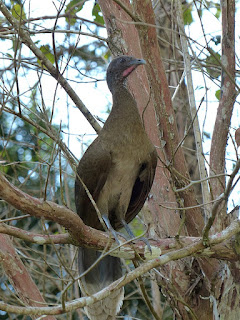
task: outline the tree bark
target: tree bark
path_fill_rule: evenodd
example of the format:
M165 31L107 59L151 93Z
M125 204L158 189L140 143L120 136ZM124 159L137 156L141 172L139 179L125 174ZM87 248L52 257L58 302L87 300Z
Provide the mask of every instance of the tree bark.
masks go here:
M42 307L46 305L46 303L43 298L38 288L32 279L30 275L13 247L9 236L0 233L0 241L1 245L0 250L0 261L5 272L9 280L17 294L23 303L28 306L37 307ZM51 316L47 316L43 318L46 320L53 320L57 318ZM34 316L31 316L33 320L39 317Z

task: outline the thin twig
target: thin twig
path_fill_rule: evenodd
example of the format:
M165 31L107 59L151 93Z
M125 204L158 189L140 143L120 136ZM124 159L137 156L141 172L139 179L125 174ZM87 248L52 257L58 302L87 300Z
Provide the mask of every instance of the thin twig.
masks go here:
M66 13L68 14L61 14L60 13L59 18L64 18L80 20L85 22L97 25L99 27L105 28L106 27L98 22L89 20L85 18L79 17L77 15ZM43 16L22 20L22 24L24 24L28 22L39 21L37 20L43 21L49 19L56 19L56 17L55 15L51 16L45 15Z
M207 175L203 154L202 140L200 128L198 119L197 115L197 111L195 101L193 85L191 70L191 61L190 56L188 50L188 46L184 29L184 25L182 13L182 4L180 0L177 0L177 18L179 26L179 30L182 47L183 53L183 57L185 66L188 92L191 115L193 122L193 127L195 140L200 177L202 189L203 203L207 204L210 200L208 181L204 179L208 176ZM209 216L209 210L208 206L204 207L205 216Z
M138 279L140 288L141 291L146 304L149 309L149 310L153 316L156 320L162 320L162 318L158 315L153 307L153 306L147 293L143 280L141 276L140 275ZM138 266L137 262L134 260L132 260L133 263L135 268L139 267Z
M101 130L101 126L99 124L75 92L67 81L57 70L48 59L35 44L32 40L27 30L20 26L19 22L13 17L5 5L0 0L0 10L5 17L18 33L22 41L34 54L46 68L51 75L58 81L67 93L75 104L79 109L95 130L97 133Z
M240 168L240 158L237 162L235 167L229 179L224 193L219 196L214 205L212 210L210 218L209 217L208 221L203 230L203 239L205 244L208 245L208 237L209 231L214 222L216 216L218 211L219 206L222 202L224 199L225 203L228 199L231 191L232 191L232 187L233 181L238 172Z
M102 290L89 297L84 297L65 303L65 307L64 311L61 304L56 306L44 307L20 307L15 305L11 305L6 303L0 302L0 309L7 312L12 312L17 314L28 315L43 315L47 314L52 315L57 315L89 305L101 300L107 297L115 290L117 290L124 286L128 283L138 278L152 269L166 264L172 261L184 258L188 256L193 255L205 250L201 240L198 241L183 248L169 252L159 257L142 264L139 267L125 275L121 278L112 283L108 286ZM210 237L210 241L211 245L220 243L224 240L227 240L240 231L240 223L237 219L227 228L221 233L219 233Z
M123 3L119 0L113 0L116 4L120 6L132 19L134 22L140 22L139 18L136 17Z

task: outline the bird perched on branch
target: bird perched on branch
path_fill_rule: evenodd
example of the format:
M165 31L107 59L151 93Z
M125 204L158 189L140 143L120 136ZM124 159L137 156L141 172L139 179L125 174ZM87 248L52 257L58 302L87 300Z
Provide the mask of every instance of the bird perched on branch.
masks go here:
M112 60L107 70L107 83L113 99L112 109L108 118L98 136L88 148L78 164L75 186L75 200L77 212L85 224L100 230L104 230L103 221L106 227L111 230L116 238L115 230L125 227L128 233L132 234L128 224L139 212L143 206L153 183L157 161L157 154L155 148L149 139L144 129L137 107L136 101L126 87L126 78L139 66L145 64L144 60L128 56L121 56ZM122 270L120 258L106 256L80 280L82 295L87 296L94 294L122 276ZM85 308L86 313L91 320L113 320L121 307L124 295L124 288L112 292L108 297ZM86 271L100 256L99 252L86 248L79 248L79 255L78 262L80 275ZM86 191L86 186L94 201L103 219L100 221L97 213Z

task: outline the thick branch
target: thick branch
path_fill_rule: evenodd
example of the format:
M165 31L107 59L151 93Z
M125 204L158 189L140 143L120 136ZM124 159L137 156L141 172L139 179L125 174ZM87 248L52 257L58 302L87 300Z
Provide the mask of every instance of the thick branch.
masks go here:
M224 68L222 68L221 100L220 99L212 138L210 156L210 164L211 174L220 174L225 172L225 160L226 150L229 128L236 96L236 92L234 83L231 79L235 79L235 0L221 0L222 18L222 61ZM225 184L225 178L223 177L217 180L211 181L211 189L214 200L222 193L224 192ZM224 209L219 219L222 225L226 214Z
M0 173L0 197L11 205L20 210L31 215L39 218L42 217L49 220L57 222L68 230L72 237L72 243L79 245L85 245L89 247L96 248L99 250L103 250L107 247L111 249L115 247L113 239L109 242L109 238L108 234L84 225L80 217L68 208L58 205L50 201L45 201L33 197L25 193L13 185ZM121 249L121 257L128 259L132 259L136 257L136 253L131 245L125 246ZM145 257L145 245L140 245L140 255ZM20 231L9 227L8 229L11 233L15 233L15 235L19 235ZM42 237L36 240L44 244L48 243L47 238ZM24 234L21 236L25 239L31 237L31 234ZM119 256L119 251L117 248L115 255ZM157 255L161 254L160 253L159 249L158 250Z
M28 232L14 227L8 226L4 223L0 223L0 233L3 233L17 237L23 240L39 244L64 243L70 243L78 245L85 245L100 250L104 250L109 243L109 239L107 234L98 230L93 229L83 224L82 220L73 212L65 207L61 206L49 201L44 201L30 196L17 188L11 184L0 173L0 197L16 208L37 217L42 217L56 222L68 229L71 233L74 239L67 234L49 236ZM149 240L153 251L153 255L157 255L178 249L183 246L186 246L197 241L201 241L201 238L187 237L181 237L178 242L175 238L161 239L163 240ZM142 258L153 258L146 250L145 246L142 242L138 242L138 244L133 247L127 243L119 250L112 252L112 255L121 257L127 259L132 259L136 257L136 251ZM234 260L238 258L232 249L230 244L225 243L220 246L209 251L207 256L222 259ZM218 234L215 239L218 239L211 244L221 243L219 242L226 240L229 236L220 240L220 236Z
M152 255L147 251L142 241L134 242L134 251L132 245L129 245L129 241L124 243L124 246L117 250L110 252L110 255L130 260L135 258L136 254L144 259L150 259L161 254L165 254L171 251L176 250L196 242L201 241L201 237L192 237L182 236L177 239L175 238L170 238L154 240L149 239L149 242L152 249ZM68 233L55 235L44 235L26 231L15 227L9 226L4 223L0 223L0 234L3 234L15 237L25 241L42 245L51 244L71 244L76 245L76 243ZM238 261L239 257L232 246L233 245L232 240L226 241L226 239L222 237L221 239L222 243L215 244L213 239L218 238L218 242L221 235L218 234L212 237L212 247L198 254L201 257L207 257L230 261ZM97 244L89 237L85 243L81 242L81 246L87 244L97 250L101 251L104 249L101 245ZM239 230L240 232L240 225L238 228L238 221L236 220L231 224L229 228L234 231L233 234ZM226 238L229 238L229 231L226 232ZM105 245L107 245L107 241Z
M33 197L25 193L14 186L0 173L0 197L16 208L33 216L38 217L42 217L56 222L63 226L70 231L71 237L67 234L53 235L42 235L29 232L0 223L0 233L11 235L19 238L25 241L41 244L64 243L68 243L87 246L102 251L108 247L111 251L111 255L127 259L134 259L138 255L144 259L150 259L170 251L175 250L193 243L201 241L201 238L189 237L182 237L178 240L171 238L156 240L149 240L154 254L150 255L144 243L140 241L133 247L129 242L121 241L125 244L119 249L112 251L115 246L114 242L110 247L109 242L109 236L105 233L94 229L84 224L78 215L65 207L61 206L49 201L43 201ZM235 260L239 259L232 248L231 243L225 243L205 252L203 256L213 257L221 259ZM217 235L210 238L211 244L215 244L220 243L229 238L229 231L227 231L225 238ZM236 223L231 225L229 230L236 229Z
M7 202L16 208L24 212L36 217L42 217L46 219L54 221L65 227L66 229L71 231L71 233L76 240L77 238L80 244L82 239L87 238L90 233L96 241L104 237L104 233L100 232L92 232L92 228L85 226L79 216L72 211L65 207L56 204L50 201L44 201L40 199L35 198L25 193L13 185L0 173L0 197ZM94 236L98 233L98 237Z
M12 245L10 238L6 235L0 235L0 261L3 268L10 282L14 288L23 303L28 306L37 307L44 307L46 304L38 288L32 279L29 273L22 262ZM44 319L49 320L53 320L56 318L49 316ZM37 317L31 317L35 319Z
M152 269L157 267L162 266L169 262L187 257L193 255L197 254L202 251L206 251L210 249L204 249L201 238L199 241L193 243L184 248L167 253L161 256L149 261L144 263L134 270L130 272L110 285L97 293L89 297L85 297L68 302L65 304L65 308L62 307L62 305L47 307L36 308L30 307L23 307L15 306L0 302L0 309L9 312L13 312L19 314L30 315L55 315L65 313L75 309L84 307L109 296L113 290L119 289ZM210 244L216 244L220 242L224 239L228 239L238 232L239 232L240 228L240 223L237 219L235 222L230 225L232 226L228 228L223 232L218 234L210 237Z
M28 242L35 243L40 245L47 244L73 244L73 242L72 238L69 233L64 234L50 235L36 234L38 233L31 232L14 227L8 225L2 222L0 222L0 233L15 237Z

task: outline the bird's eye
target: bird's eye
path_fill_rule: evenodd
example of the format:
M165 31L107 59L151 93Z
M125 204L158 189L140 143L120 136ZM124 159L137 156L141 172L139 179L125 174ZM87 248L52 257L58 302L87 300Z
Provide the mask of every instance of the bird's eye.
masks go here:
M120 61L122 63L126 62L126 59L125 58L121 58Z

